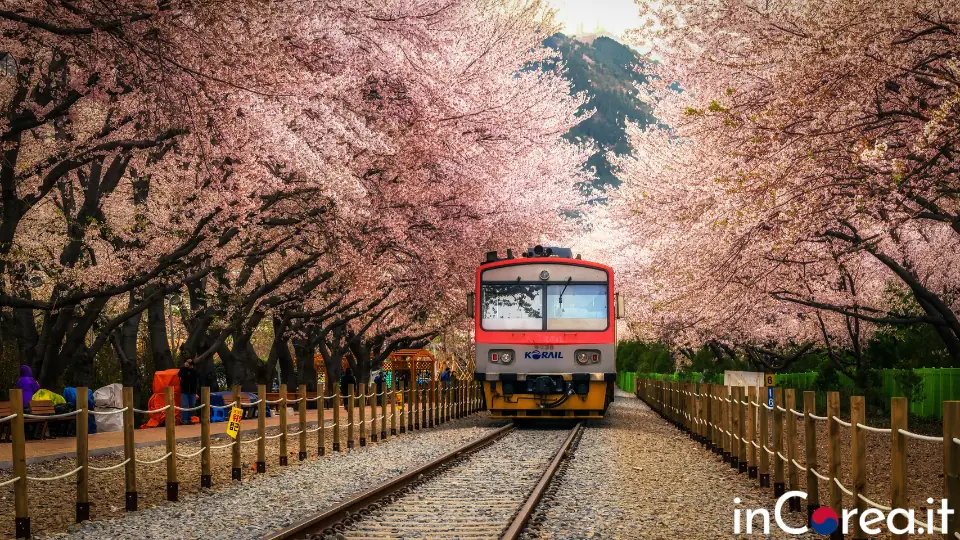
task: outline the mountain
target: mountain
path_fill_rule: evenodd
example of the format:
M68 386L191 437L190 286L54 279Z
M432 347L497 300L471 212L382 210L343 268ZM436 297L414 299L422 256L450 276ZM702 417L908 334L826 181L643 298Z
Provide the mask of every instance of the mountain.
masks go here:
M558 32L546 40L544 44L556 50L561 55L565 76L570 80L573 92L585 91L590 98L584 110L595 110L593 116L572 129L566 136L572 140L592 142L599 150L589 158L587 166L596 170L592 184L582 187L588 193L599 196L607 189L618 186L620 182L604 154L608 150L622 155L631 151L624 130L626 120L635 121L645 125L653 122L648 106L638 99L635 84L645 82L646 78L642 71L644 60L636 51L603 34L578 35L575 39Z

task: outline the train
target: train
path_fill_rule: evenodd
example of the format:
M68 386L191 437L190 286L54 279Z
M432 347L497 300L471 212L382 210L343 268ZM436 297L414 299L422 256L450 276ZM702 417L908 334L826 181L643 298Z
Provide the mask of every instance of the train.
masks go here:
M474 378L482 383L485 404L491 418L528 419L602 419L613 399L616 376L616 319L623 316L623 299L615 290L614 271L609 266L575 257L570 248L536 246L517 257L508 249L503 259L498 252L488 252L476 272L475 291L467 294L467 312L474 321L476 365Z

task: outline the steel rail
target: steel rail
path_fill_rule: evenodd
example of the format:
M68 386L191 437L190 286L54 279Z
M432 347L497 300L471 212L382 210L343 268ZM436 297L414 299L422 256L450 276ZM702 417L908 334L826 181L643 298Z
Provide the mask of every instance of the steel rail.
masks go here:
M544 472L541 478L515 517L501 537L502 540L515 540L519 538L547 490L551 481L558 471L561 464L573 450L573 443L582 430L583 423L578 421L558 450L550 464Z
M356 495L322 512L274 533L263 537L267 540L285 540L318 533L346 520L369 505L400 491L406 487L450 462L480 449L500 439L514 429L514 424L508 424L483 437L467 444L414 469L403 473Z

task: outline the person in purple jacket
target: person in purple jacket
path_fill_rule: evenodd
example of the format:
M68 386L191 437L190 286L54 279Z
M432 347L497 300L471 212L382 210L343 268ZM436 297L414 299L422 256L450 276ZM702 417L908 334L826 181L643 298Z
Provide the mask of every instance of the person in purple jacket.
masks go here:
M36 379L33 377L31 368L25 364L20 367L20 377L16 383L16 387L22 390L23 407L25 409L29 408L31 399L36 392L40 390L40 386Z

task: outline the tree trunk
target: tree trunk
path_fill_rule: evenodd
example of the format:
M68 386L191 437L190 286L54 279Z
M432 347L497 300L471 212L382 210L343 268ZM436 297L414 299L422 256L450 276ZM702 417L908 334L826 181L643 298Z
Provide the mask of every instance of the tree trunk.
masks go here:
M123 386L132 387L134 395L134 402L140 404L141 380L137 354L137 341L139 328L142 317L142 312L132 317L123 323L118 331L113 334L112 343L120 365L122 382ZM134 294L131 292L130 303L134 304Z
M174 368L173 358L168 344L166 324L164 309L164 299L161 297L151 303L147 309L148 321L148 329L155 368L156 371L160 371Z
M298 383L306 385L307 389L312 392L317 390L317 385L318 375L314 361L314 349L311 345L308 339L293 338L292 342L296 359L297 369L297 379Z

